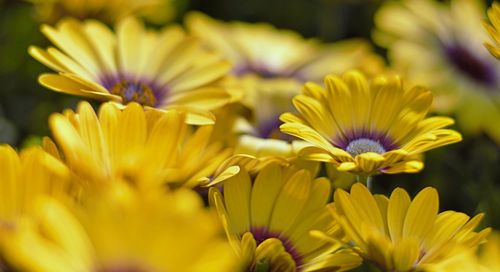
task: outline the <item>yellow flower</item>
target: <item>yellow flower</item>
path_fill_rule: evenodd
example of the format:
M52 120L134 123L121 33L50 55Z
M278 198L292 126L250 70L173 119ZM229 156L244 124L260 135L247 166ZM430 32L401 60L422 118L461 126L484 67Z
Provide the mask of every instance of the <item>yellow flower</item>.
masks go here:
M487 270L492 272L496 271L500 271L500 234L497 230L488 236L488 241L482 247L479 256L479 263L484 266Z
M280 122L279 117L282 113L292 110L291 98L299 93L304 82L311 80L315 81L320 80L329 72L334 73L341 73L350 68L357 68L372 74L383 68L383 62L379 57L372 53L369 44L360 40L345 41L332 44L323 44L313 39L306 39L297 33L290 30L277 29L268 24L260 23L254 24L239 22L226 23L218 21L200 13L192 13L187 16L186 23L191 31L202 40L207 47L223 55L234 63L233 72L241 82L244 92L242 103L251 111L249 115L239 118L234 125L234 129L236 141L236 152L250 155L263 159L278 157L289 159L295 157L303 144L284 134L279 131Z
M309 231L314 229L325 230L330 229L332 224L326 207L330 192L330 185L328 180L323 178L312 179L310 174L305 170L298 171L291 168L283 168L276 164L272 163L264 167L253 179L244 168L236 175L225 181L223 187L223 194L215 187L210 189L209 197L211 205L216 208L233 248L245 265L245 271L342 271L354 268L361 264L358 256L349 251L341 250L339 245L331 246L309 235Z
M483 272L495 272L500 271L500 237L498 232L495 231L489 235L486 242L480 248L478 252L471 250L464 251L461 253L438 265L432 267L432 271L441 272L468 272L472 271Z
M49 198L39 199L34 220L25 222L17 228L9 230L2 252L7 262L18 271L40 272L107 271L233 271L237 260L228 243L224 240L215 216L204 209L202 199L195 193L186 189L181 189L174 192L141 195L122 184L114 183L109 189L86 195L78 205L66 205Z
M334 197L334 203L330 205L330 209L335 219L341 226L346 235L344 242L366 260L373 262L385 271L433 271L443 263L463 253L463 249L473 250L483 242L491 229L485 229L477 233L474 231L484 215L480 214L471 219L465 214L453 211L445 211L438 214L439 204L437 191L429 187L422 190L412 201L406 191L400 188L394 190L389 199L382 195L372 195L364 185L357 183L351 189L350 194L340 189L336 190Z
M325 79L326 90L315 83L306 83L302 94L295 97L293 102L300 114L285 113L279 118L286 123L281 126L282 132L298 137L315 146L302 149L301 154L307 159L333 163L339 171L348 171L363 176L368 176L380 173L416 172L422 169L423 163L415 156L430 149L460 141L462 137L456 131L441 128L453 124L453 119L442 117L424 118L432 102L432 95L427 89L420 87L407 88L398 76L380 76L369 81L358 71L348 71L341 77L328 75Z
M43 195L51 195L55 197L62 197L70 191L69 176L69 171L66 166L38 147L33 147L23 150L19 154L11 147L7 145L0 145L0 193L1 197L0 204L0 228L14 223L20 218L30 213L33 207L35 197Z
M436 95L434 106L436 110L446 113L455 113L458 124L465 133L476 134L483 132L500 144L500 126L497 125L500 120L500 102L498 92L500 88L500 62L493 58L483 44L489 38L482 24L486 11L483 1L479 0L453 0L444 2L431 0L404 0L385 3L375 16L376 28L374 39L380 45L388 48L388 55L395 69L402 73L415 84L421 84L429 87Z
M233 73L239 76L253 74L263 78L293 78L300 81L321 80L327 73L341 73L348 69L355 67L369 71L379 72L383 65L381 58L373 54L370 46L367 42L360 40L352 40L329 44L322 44L316 39L305 39L299 34L290 30L277 29L270 24L262 23L255 24L240 22L224 23L211 18L203 14L193 12L186 17L186 25L195 35L200 37L209 48L221 53L234 63Z
M136 15L146 19L151 22L158 23L163 23L171 19L175 14L174 4L172 0L88 0L84 1L78 0L28 0L35 5L36 14L39 20L49 23L53 23L62 18L70 16L82 19L87 19L91 18L101 20L109 23L113 23L122 18L129 15Z
M500 28L500 5L498 2L494 2L487 12L491 25L486 23L484 25L488 32L493 43L485 43L485 45L491 54L500 60L500 32L499 34Z
M198 40L187 36L179 26L171 26L159 31L146 30L137 19L128 18L119 22L116 27L116 34L100 22L90 20L82 22L72 19L66 19L59 22L55 28L44 24L42 31L59 49L51 47L45 50L33 46L28 50L32 56L59 74L44 74L39 77L40 84L56 91L95 99L113 101L121 103L137 102L143 105L161 109L177 108L189 111L190 122L201 123L213 122L213 116L207 111L220 107L236 98L231 91L224 86L225 76L231 67L229 63L220 59L217 55L205 51Z
M203 126L196 128L185 124L185 115L175 110L160 112L153 110L146 110L136 103L130 103L122 110L112 103L106 103L102 105L97 116L88 102L81 102L76 113L68 109L62 114L54 114L50 117L49 121L53 136L68 166L84 182L105 183L113 179L119 179L128 181L140 187L162 186L166 183L172 187L184 186L193 187L206 182L224 160L231 155L231 150L222 148L221 144L209 142L212 126ZM46 149L57 156L57 149L50 141L46 141Z

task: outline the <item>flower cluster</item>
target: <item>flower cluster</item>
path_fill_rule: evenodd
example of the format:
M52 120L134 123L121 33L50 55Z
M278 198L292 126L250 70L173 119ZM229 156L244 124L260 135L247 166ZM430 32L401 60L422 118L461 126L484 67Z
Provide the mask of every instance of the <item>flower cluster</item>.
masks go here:
M183 25L165 23L173 14L168 1L32 1L45 23L40 29L51 44L44 49L34 45L27 50L32 57L51 70L38 76L39 84L54 91L84 98L75 108L52 113L47 122L51 133L37 145L18 150L8 145L0 145L0 271L66 272L71 271L284 271L348 271L361 267L389 271L499 271L500 239L490 228L480 227L483 212L472 217L459 211L441 210L437 189L428 186L412 197L404 188L395 188L389 196L372 192L378 175L422 172L425 152L462 141L462 131L466 137L482 131L500 144L500 103L498 92L500 85L500 6L495 2L487 13L479 1L453 0L447 3L430 0L407 0L383 3L375 18L374 41L388 50L389 66L373 49L368 41L356 39L327 43L264 23L223 22L198 12L187 13ZM147 28L144 19L165 25L157 28Z

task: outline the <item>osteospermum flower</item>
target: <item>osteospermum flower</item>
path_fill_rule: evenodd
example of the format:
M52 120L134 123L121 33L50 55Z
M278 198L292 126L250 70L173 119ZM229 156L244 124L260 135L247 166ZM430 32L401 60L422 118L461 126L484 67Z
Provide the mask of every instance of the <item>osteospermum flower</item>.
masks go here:
M59 74L43 74L38 78L41 84L55 91L96 99L113 101L125 104L131 102L136 102L146 106L162 109L178 108L189 112L190 121L199 123L214 122L209 118L213 118L207 111L217 108L229 102L234 98L230 91L223 85L224 77L231 67L229 63L222 60L214 54L206 52L195 38L187 37L183 30L177 26L167 27L157 32L148 30L136 19L128 18L119 22L116 26L116 34L100 22L90 20L82 22L72 19L66 19L59 22L55 28L44 24L42 31L59 49L51 47L45 50L35 47L30 47L29 52L32 56Z
M50 198L39 198L33 220L6 231L7 236L2 248L2 256L9 265L19 271L36 272L111 271L235 271L236 258L229 245L220 234L220 228L215 217L204 208L201 198L194 192L184 189L168 193L155 193L144 195L138 194L125 186L115 183L110 189L85 195L78 205L64 205Z
M22 217L29 214L32 210L36 197L43 195L51 195L55 197L61 197L70 192L69 175L69 171L66 166L38 147L33 147L23 150L19 154L11 147L7 145L0 145L0 228L9 226L13 224Z
M244 91L242 102L251 112L250 116L241 117L235 122L234 129L236 141L236 152L248 154L260 158L278 157L291 158L295 156L300 145L291 137L280 132L279 127L280 123L279 116L283 113L292 110L291 98L300 93L300 88L305 81L320 81L328 72L335 73L341 73L350 68L360 69L370 74L380 71L383 67L383 63L379 57L372 53L369 44L360 40L353 40L329 44L325 44L313 39L306 39L292 30L277 29L269 24L257 23L232 22L228 23L218 21L200 13L192 13L187 16L186 23L189 28L196 36L200 37L205 45L233 62L234 66L232 72L241 81Z
M463 213L452 211L446 211L439 213L439 203L437 191L430 187L423 189L412 201L406 191L400 188L394 190L389 199L381 195L372 195L364 185L357 183L351 189L350 194L340 189L336 190L330 209L335 219L341 226L346 235L345 244L350 246L364 259L374 263L385 271L433 271L443 263L456 256L462 254L464 249L473 250L484 241L491 229L485 229L477 233L474 231L484 215L480 214L472 218Z
M253 179L244 168L235 176L225 181L223 187L223 194L215 187L210 189L210 202L217 210L233 248L245 265L244 271L342 271L356 267L361 263L359 257L349 251L337 251L339 246L329 247L322 241L310 236L309 231L313 229L329 230L331 225L326 208L330 190L329 180L322 178L313 180L306 170L297 170L282 168L276 164L272 163L263 168Z
M500 88L500 63L492 57L483 44L489 38L482 24L484 20L486 8L481 0L454 0L445 2L430 0L407 0L403 1L392 1L383 5L376 15L375 20L377 28L374 37L375 41L380 45L388 48L388 55L393 64L394 68L405 74L413 83L428 86L436 95L434 106L436 110L446 113L455 113L459 125L465 133L476 134L484 132L490 137L500 143L500 128L497 124L500 119L500 102L498 92Z
M104 183L114 179L119 179L131 182L140 186L154 186L167 184L172 187L185 186L194 187L206 181L215 171L221 162L231 155L231 150L222 148L221 144L209 142L212 126L191 127L185 123L185 115L175 110L164 112L143 109L138 103L130 103L123 110L111 102L102 105L97 116L88 102L80 102L76 113L68 109L62 114L53 114L49 120L54 139L65 162L75 174L85 182ZM58 157L57 148L50 141L46 141L46 149Z
M498 231L494 231L491 235L488 236L488 241L482 247L479 254L479 263L485 268L485 271L489 271L491 272L496 271L500 271L500 234Z
M52 23L64 17L70 16L82 19L86 19L91 18L101 20L109 23L113 23L126 16L133 15L139 16L152 22L159 23L165 22L173 17L175 13L172 0L90 0L85 1L77 0L28 0L35 5L36 14L41 21Z
M347 69L355 67L368 71L377 72L383 67L383 63L379 57L372 53L368 43L361 40L353 40L329 44L322 44L317 40L304 38L299 34L291 30L277 29L270 24L237 22L226 23L218 21L200 13L193 12L186 17L186 25L195 35L201 37L205 45L222 54L234 63L233 73L240 76L252 74L264 78L292 78L302 81L321 80L326 73L341 73Z
M403 82L398 76L379 76L369 82L362 74L356 71L350 71L341 76L326 76L325 81L326 89L314 83L305 84L302 94L295 97L293 103L300 114L284 113L280 119L285 122L281 127L282 132L298 137L314 145L301 151L304 158L332 163L341 171L349 171L364 177L380 173L418 172L423 166L417 155L430 149L460 141L461 137L459 133L443 128L453 123L452 119L445 117L437 117L425 118L432 101L432 94L427 89L418 86L411 88L404 86Z
M488 11L488 16L491 24L484 24L484 25L488 32L493 43L485 43L485 45L491 54L500 60L500 32L499 34L500 28L500 5L498 2L494 2Z

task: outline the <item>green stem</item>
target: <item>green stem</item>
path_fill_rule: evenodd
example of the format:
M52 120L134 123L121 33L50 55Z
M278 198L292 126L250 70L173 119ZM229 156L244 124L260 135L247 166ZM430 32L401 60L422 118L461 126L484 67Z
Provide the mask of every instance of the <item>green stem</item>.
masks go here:
M372 189L372 185L373 177L371 176L357 175L356 177L356 181L361 183L365 185L371 192Z
M356 181L366 185L368 178L368 176L362 175L357 175L356 177Z
M371 176L369 176L366 181L366 185L369 191L372 192L372 187L373 177Z

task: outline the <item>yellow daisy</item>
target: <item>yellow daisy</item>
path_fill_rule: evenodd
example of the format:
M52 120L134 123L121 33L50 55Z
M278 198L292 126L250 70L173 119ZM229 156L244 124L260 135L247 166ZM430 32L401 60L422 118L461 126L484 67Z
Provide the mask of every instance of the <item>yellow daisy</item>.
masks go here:
M491 25L486 23L484 25L488 32L490 36L492 43L485 43L485 45L491 54L500 60L500 32L499 34L500 28L500 5L498 2L494 2L487 12Z
M492 272L496 271L500 271L500 234L498 231L494 231L491 235L488 236L488 241L482 247L479 254L479 263L485 267L487 272L488 271Z
M49 120L54 139L67 165L84 182L105 183L112 179L126 180L139 186L155 186L167 184L172 187L184 186L193 187L208 181L211 176L222 162L231 155L231 150L223 148L220 144L209 142L212 126L193 127L185 124L185 115L175 110L160 112L153 110L146 110L136 103L129 103L123 110L112 103L103 103L97 115L88 102L81 102L76 112L67 109L63 114L53 114ZM57 156L57 148L49 141L45 141L46 149Z
M136 102L146 106L162 109L178 108L189 111L190 121L200 123L212 122L213 117L206 111L218 108L236 98L224 84L226 73L231 69L231 65L214 54L205 51L198 40L187 36L179 26L170 26L158 31L147 30L139 21L133 18L127 18L116 24L116 34L100 22L90 20L81 22L73 19L65 19L59 22L55 28L47 25L42 26L42 31L58 48L50 47L45 50L33 46L28 50L32 56L59 74L44 74L39 77L39 82L52 90L95 99L113 101L125 104L131 102Z
M19 218L30 213L33 208L35 197L43 195L51 195L57 197L61 197L70 192L69 171L66 166L38 147L33 147L23 150L19 154L11 147L7 145L0 145L0 228L14 224Z
M437 117L425 118L432 101L432 95L427 89L418 86L411 88L404 86L402 80L396 76L380 76L369 81L358 71L350 71L341 76L326 76L325 81L326 89L314 83L305 84L302 95L295 96L293 102L300 114L285 113L279 118L286 123L280 127L283 132L305 140L315 146L302 149L302 156L307 159L333 163L339 171L348 171L365 177L379 173L417 172L422 169L423 163L415 156L430 149L460 141L461 135L453 130L441 129L452 124L453 120L446 117Z
M330 182L325 178L312 179L310 173L305 170L298 171L291 168L283 168L276 164L272 163L263 168L255 177L250 176L244 168L236 175L225 181L223 185L223 193L213 186L210 190L209 197L211 205L215 207L226 230L227 235L236 253L245 265L245 271L342 271L354 268L361 264L358 256L349 251L341 250L339 245L331 246L322 241L310 236L309 231L314 229L327 230L331 228L332 224L326 207L330 192Z
M175 14L175 12L173 0L85 0L27 0L34 4L36 13L38 19L44 22L53 23L62 18L70 16L82 19L86 19L91 18L100 20L109 23L113 23L122 18L129 15L136 15L155 23L163 23L171 19Z
M332 44L323 44L314 39L306 39L297 33L290 30L277 29L269 24L259 23L255 24L239 22L223 23L200 13L192 13L187 16L186 23L188 27L196 36L200 37L206 46L223 55L234 63L232 72L241 81L244 91L242 102L250 111L249 115L238 118L234 125L234 129L237 153L242 153L265 159L274 157L291 158L295 157L302 144L291 140L295 139L278 131L280 123L279 115L292 110L291 98L300 93L300 89L304 82L311 80L315 81L320 80L329 72L334 73L341 73L350 68L356 68L366 71L371 74L383 69L383 62L379 57L372 53L369 44L360 40L345 41Z
M443 263L456 256L462 254L464 249L473 250L483 242L491 229L485 229L479 232L474 231L484 215L480 214L472 218L463 213L452 211L445 211L438 214L439 204L437 191L430 187L423 189L412 201L404 189L398 188L393 191L389 199L382 195L372 195L364 185L357 183L351 189L350 194L340 189L336 190L334 197L334 203L329 207L335 219L340 225L346 236L344 242L366 260L372 262L385 271L395 271L399 272L414 271L433 271Z
M378 72L384 66L381 58L372 53L370 45L362 40L352 40L329 44L322 44L317 40L304 38L299 34L291 30L277 29L270 24L237 22L226 23L218 21L200 13L192 12L186 18L186 24L191 32L202 39L205 45L222 54L234 63L233 73L240 76L251 74L264 78L292 78L302 81L314 81L321 80L327 73L341 73L350 68L356 67L370 71Z
M461 253L440 264L433 267L432 271L441 272L468 272L472 271L483 272L493 272L500 271L500 236L498 231L493 231L488 237L486 243L480 246L479 252L468 250Z
M141 195L122 184L116 183L107 190L87 194L78 205L65 205L50 198L43 198L38 200L36 212L33 219L16 228L4 231L8 235L2 249L2 255L10 265L18 271L36 272L111 271L235 271L236 259L229 245L222 235L215 216L203 207L203 203L200 197L192 191L183 189L172 192Z
M406 0L388 2L382 6L375 16L375 20L377 28L374 33L374 39L380 45L388 48L388 55L395 69L402 73L415 84L421 84L429 87L436 95L434 106L438 111L448 113L455 113L458 124L465 133L476 134L484 132L500 144L500 126L497 125L500 120L500 62L493 58L483 44L489 38L482 24L486 14L486 8L482 0L453 0L444 2L431 0Z

